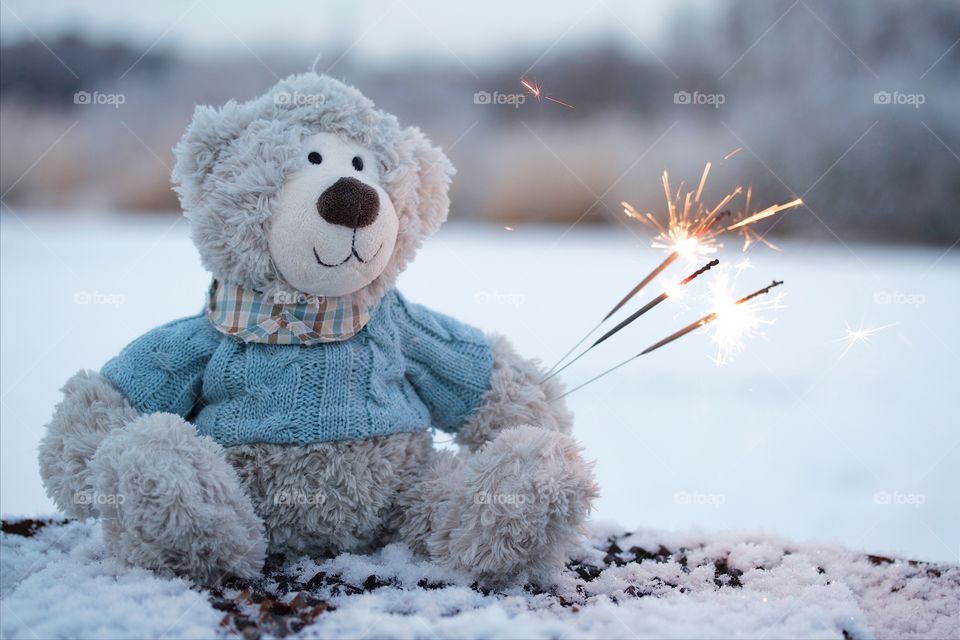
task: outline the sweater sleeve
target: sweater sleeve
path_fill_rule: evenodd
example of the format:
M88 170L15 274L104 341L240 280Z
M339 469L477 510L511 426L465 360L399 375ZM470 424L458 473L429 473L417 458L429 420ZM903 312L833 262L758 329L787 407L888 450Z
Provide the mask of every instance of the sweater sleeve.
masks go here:
M201 394L202 379L206 366L219 342L218 335L204 315L200 314L171 322L154 329L136 339L102 367L101 374L116 386L140 413L169 412L188 417L196 406Z
M435 427L447 432L456 432L479 408L488 389L493 365L493 355L490 345L480 330L418 304L411 303L394 291L396 317L401 339L401 350L405 360L406 376L429 411Z

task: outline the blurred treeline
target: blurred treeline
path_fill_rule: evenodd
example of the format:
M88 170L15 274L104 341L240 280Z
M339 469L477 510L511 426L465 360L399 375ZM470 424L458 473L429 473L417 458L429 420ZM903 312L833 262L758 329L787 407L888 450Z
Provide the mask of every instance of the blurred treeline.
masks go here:
M752 183L758 204L803 196L810 208L785 216L774 231L816 237L834 233L845 241L952 243L960 236L960 51L960 6L954 1L790 2L726 1L703 13L679 5L662 42L647 48L624 25L612 25L608 36L589 43L559 44L547 53L518 46L481 62L407 56L388 64L352 56L350 41L326 46L316 68L354 84L406 124L417 124L448 151L459 171L453 191L453 215L515 225L527 222L615 222L621 199L656 213L663 211L660 172L669 168L672 178L696 182L704 162L714 160L713 196L738 183ZM308 70L316 52L283 50L200 54L158 45L145 53L141 44L93 41L76 32L44 40L56 56L34 38L3 43L0 59L0 185L6 205L16 209L167 211L178 208L167 181L172 147L189 121L194 104L251 98L288 73ZM542 83L543 91L575 106L571 109L530 97L519 107L474 103L475 92L521 93L520 76ZM81 91L123 95L122 106L75 104L74 94ZM677 91L724 95L722 106L675 104ZM875 92L923 95L923 105L874 103ZM717 162L737 147L745 147L728 161Z

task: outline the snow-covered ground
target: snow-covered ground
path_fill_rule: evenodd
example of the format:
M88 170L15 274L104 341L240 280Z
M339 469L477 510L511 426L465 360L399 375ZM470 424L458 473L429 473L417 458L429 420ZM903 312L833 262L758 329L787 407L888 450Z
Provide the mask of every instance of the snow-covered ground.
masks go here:
M853 553L835 545L798 544L766 534L671 534L647 530L631 533L601 527L552 587L488 591L457 575L414 557L404 545L391 545L369 556L342 555L329 560L289 559L269 566L264 578L254 583L230 583L216 590L197 589L184 580L162 578L148 571L123 566L105 551L97 523L53 524L36 530L20 525L0 538L3 610L0 635L5 638L60 637L181 638L282 636L293 632L304 638L695 638L952 638L960 634L960 567L919 564Z
M717 368L708 334L690 336L569 397L578 417L575 433L595 460L603 493L595 519L667 530L763 529L798 540L825 541L872 553L956 563L960 552L960 436L957 413L960 250L898 249L785 242L783 254L760 248L749 252L754 267L740 275L740 288L746 292L783 277L788 295L775 323L730 364ZM2 489L0 510L9 517L54 512L38 478L35 448L64 380L81 367L96 368L131 340L155 325L199 310L208 281L189 239L186 221L172 217L12 214L0 215L2 238L2 370ZM399 284L409 298L510 336L521 351L551 364L662 256L626 229L584 230L450 226L427 244ZM569 384L581 381L695 318L702 307L669 303L563 374ZM848 328L887 327L849 348L843 340ZM719 258L738 263L743 255L732 249Z

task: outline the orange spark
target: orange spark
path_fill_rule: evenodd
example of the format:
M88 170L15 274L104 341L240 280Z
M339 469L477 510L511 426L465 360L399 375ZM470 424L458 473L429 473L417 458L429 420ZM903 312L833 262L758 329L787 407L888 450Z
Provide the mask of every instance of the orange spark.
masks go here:
M802 199L798 198L787 203L771 206L740 221L725 228L728 230L732 230L743 227L776 214L780 211L798 206L803 204Z
M521 79L519 83L539 101L542 99L551 101L558 104L571 109L575 108L574 106L556 98L542 93L542 89L540 85L534 81L529 81L525 79Z
M743 147L738 147L726 155L723 159L726 160L730 159L732 157L741 151L742 151Z
M521 79L521 84L533 95L539 100L540 96L540 88L539 86L524 79Z

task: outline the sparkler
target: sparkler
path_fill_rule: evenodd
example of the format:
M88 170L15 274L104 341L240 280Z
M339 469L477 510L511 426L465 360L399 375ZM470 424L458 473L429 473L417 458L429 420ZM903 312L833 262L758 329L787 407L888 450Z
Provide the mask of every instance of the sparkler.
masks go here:
M738 342L745 335L751 333L758 322L756 318L757 307L748 303L784 283L775 279L771 284L738 299L721 304L710 313L678 330L633 356L617 364L553 399L557 400L570 394L617 370L635 360L675 341L700 328L717 321L727 323L722 340Z
M725 232L736 231L744 236L743 251L756 241L775 247L750 228L755 223L802 204L802 199L798 198L783 204L776 204L751 214L752 189L743 190L740 185L711 206L704 203L703 194L712 165L709 161L705 166L696 190L683 193L683 184L674 192L667 172L662 173L662 182L668 213L665 225L649 212L642 214L628 202L621 202L624 213L657 233L651 246L667 251L666 258L635 286L592 328L547 371L549 377L575 351L608 320L681 256L688 260L703 259L717 252L721 244L717 241ZM745 197L743 210L734 215L728 207L742 193ZM735 154L739 149L728 154L727 159Z
M667 299L679 295L682 287L688 284L702 274L719 264L719 260L715 258L674 285L669 287L642 307L608 331L582 352L566 364L548 374L543 380L543 382L557 375L570 366L600 344Z
M556 98L542 93L542 89L540 85L535 82L524 79L520 79L520 84L535 97L539 101L542 99L548 100L568 108L574 109L574 106L560 100Z

